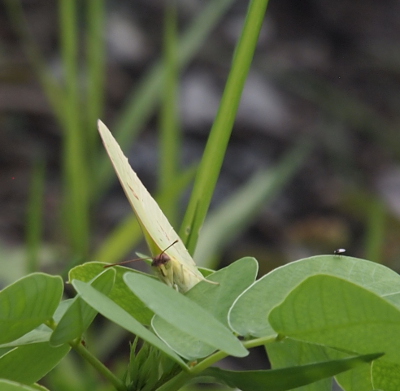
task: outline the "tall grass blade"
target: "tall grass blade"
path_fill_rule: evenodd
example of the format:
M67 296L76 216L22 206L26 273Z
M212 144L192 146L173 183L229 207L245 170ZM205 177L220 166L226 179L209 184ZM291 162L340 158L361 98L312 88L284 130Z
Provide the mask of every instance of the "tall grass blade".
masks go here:
M87 3L87 42L86 46L87 50L87 115L85 119L85 124L87 143L88 157L92 167L96 164L95 159L95 152L99 143L97 128L97 121L102 115L104 109L106 56L105 49L105 0L89 0Z
M178 85L179 71L177 57L177 15L176 2L172 1L165 4L164 51L164 57L165 69L162 96L159 145L160 149L159 176L159 192L162 193L168 189L173 183L178 173L180 161L181 141L181 133L178 118ZM177 217L178 197L170 198L165 198L160 206L172 226L176 225Z
M373 198L369 203L369 218L367 222L367 227L365 247L365 255L366 259L380 263L382 263L383 248L384 248L385 233L387 222L387 213L386 208L383 202L379 199Z
M38 159L34 165L27 212L26 235L27 259L27 268L26 273L29 274L39 270L39 253L42 242L43 226L43 211L45 180L45 165L43 159Z
M211 130L195 182L188 208L180 232L180 236L185 243L190 253L194 252L198 237L199 231L203 223L209 207L232 130L236 114L248 72L250 68L267 5L269 0L253 0L250 4L241 36L235 51L231 69L215 121Z
M64 114L63 110L64 98L61 87L54 76L49 69L44 60L31 34L28 29L28 24L24 16L22 6L20 1L10 0L5 0L5 6L11 21L23 47L27 55L39 78L41 84L43 88L51 106L61 124L62 123Z
M77 23L78 17L76 0L59 0L59 13L61 33L61 46L62 58L65 72L64 129L64 149L63 153L65 197L64 214L70 242L73 252L82 259L88 255L89 233L88 177L87 168L84 131L82 119L80 115L82 111L80 105L78 54L78 34Z
M145 123L153 112L159 102L161 89L163 78L163 61L158 61L147 73L133 91L131 95L127 98L127 102L121 111L116 122L112 127L115 136L122 149L133 142L138 135L141 128ZM181 69L186 66L195 55L209 34L228 9L234 0L220 0L216 2L210 2L190 25L178 43L179 52L178 57L179 65ZM96 197L104 191L110 184L113 179L113 171L105 156L98 159L98 172L94 195Z

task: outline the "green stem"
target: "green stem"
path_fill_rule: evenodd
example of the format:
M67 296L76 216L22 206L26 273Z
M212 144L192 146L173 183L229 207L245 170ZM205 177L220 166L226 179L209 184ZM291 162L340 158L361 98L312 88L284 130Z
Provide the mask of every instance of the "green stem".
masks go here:
M157 387L157 391L174 391L178 390L192 377L189 373L181 371L180 373L158 388Z
M247 349L259 346L267 345L265 344L276 341L277 337L278 336L274 336L272 337L266 337L258 338L247 341L246 340L243 344Z
M205 219L214 191L233 127L241 96L253 57L267 6L269 0L251 0L242 33L234 54L231 69L221 101L217 115L212 127L202 159L200 164L187 210L180 231L180 236L191 254L194 253L200 229Z
M198 364L191 369L190 372L192 375L196 375L200 373L213 364L219 361L228 356L226 353L219 351L206 358ZM243 342L243 345L247 348L251 348L264 345L267 343L274 341L277 337L266 337L262 338L258 338Z
M83 346L80 341L76 341L70 342L70 346L83 358L89 363L101 374L119 391L126 391L127 389L124 383L118 378L101 362L88 350Z
M206 358L195 366L188 371L190 372L185 372L183 371L157 389L157 391L175 391L179 389L191 378L195 377L212 365L217 362L228 356L226 353L219 351ZM264 345L277 339L275 336L273 337L266 337L254 339L247 341L243 342L243 345L247 348L251 348Z
M83 346L79 338L69 342L69 345L84 359L89 363L113 385L117 391L127 391L127 388L123 382L118 378L100 361L88 350ZM53 318L44 323L54 331L57 325Z

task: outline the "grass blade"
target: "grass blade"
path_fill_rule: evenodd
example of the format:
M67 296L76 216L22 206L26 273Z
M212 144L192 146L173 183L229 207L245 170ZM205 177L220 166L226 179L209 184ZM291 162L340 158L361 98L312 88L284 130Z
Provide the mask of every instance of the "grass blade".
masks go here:
M61 87L47 66L31 34L27 28L28 24L24 16L21 1L7 0L5 2L6 9L23 47L40 80L42 86L46 94L50 104L61 123L64 115L63 110L64 98Z
M28 205L26 231L27 263L27 273L32 273L38 270L39 264L39 252L41 244L43 229L43 203L45 180L45 168L44 161L40 159L36 161L33 170L33 175L29 200Z
M115 130L114 134L122 150L137 137L142 126L153 112L159 100L163 76L163 64L160 60L152 67L127 99L127 102L118 117L116 123L111 127ZM179 65L181 69L187 65L197 52L207 37L230 6L234 0L220 0L217 2L210 2L190 25L190 26L179 41L178 46L179 49L178 58ZM113 172L107 161L106 157L99 157L98 172L94 195L101 194L103 190L109 186L113 178Z
M162 193L172 184L178 172L180 160L181 142L181 133L178 118L178 81L179 75L177 51L177 11L175 2L168 2L166 5L165 16L164 39L164 58L165 68L161 110L160 135L159 191ZM176 224L177 216L178 197L169 197L164 200L160 206L173 226Z
M242 33L234 55L232 66L216 118L210 133L204 154L198 172L189 204L180 232L180 236L185 243L190 253L193 254L197 241L199 231L203 223L208 210L218 177L227 146L230 137L241 96L254 53L267 5L269 0L253 0L250 4Z
M76 0L60 0L59 5L61 28L61 42L62 58L65 69L65 73L64 128L64 149L63 154L65 177L65 194L64 215L72 248L75 254L80 258L86 257L88 253L89 235L88 175L87 171L86 152L84 148L85 142L82 121L79 115L81 111L78 70L78 58L77 5Z
M105 76L105 72L106 60L104 32L105 28L105 0L91 0L87 2L87 22L88 24L87 37L87 113L85 127L88 130L87 137L89 159L93 164L94 154L98 145L97 126L96 128L97 119L101 117L104 108Z

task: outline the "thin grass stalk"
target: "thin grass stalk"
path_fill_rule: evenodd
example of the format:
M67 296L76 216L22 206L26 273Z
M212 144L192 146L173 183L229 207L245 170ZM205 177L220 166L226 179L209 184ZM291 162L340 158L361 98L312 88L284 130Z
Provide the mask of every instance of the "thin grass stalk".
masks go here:
M35 272L39 270L39 252L42 244L43 226L43 210L44 198L45 176L45 165L43 159L38 159L35 163L33 169L32 182L31 182L27 213L26 233L27 265L26 269L27 274Z
M64 214L72 251L78 258L82 259L88 255L89 233L88 179L87 170L87 163L85 157L85 139L82 126L81 107L79 84L78 51L77 6L77 0L59 0L59 8L61 52L65 73L65 103L64 108L65 114L63 140L64 146L63 157L64 165L65 195Z
M174 180L178 174L181 146L181 132L178 117L178 83L179 73L177 57L177 10L175 1L171 1L166 4L164 35L164 52L165 74L163 90L160 120L160 138L159 187L159 193L167 192L168 187L174 183ZM165 198L164 203L160 205L172 225L176 225L177 219L177 209L178 203L176 198Z
M99 143L97 128L97 121L102 115L104 109L106 57L105 48L105 0L91 0L87 2L87 40L86 44L87 52L87 114L85 125L87 144L88 159L92 168L95 164L95 152Z
M54 111L59 122L62 123L64 115L63 107L64 105L64 99L63 92L58 82L46 64L31 34L28 29L28 25L23 12L21 2L17 0L5 0L6 9L13 26L19 37L21 43L27 56L35 71L44 90L50 105Z
M382 255L384 246L386 226L387 224L387 213L386 208L383 202L379 199L374 198L369 202L367 227L365 249L365 258L378 263L382 263Z
M269 0L253 0L250 4L240 39L236 48L230 72L216 118L212 127L195 182L189 204L180 232L180 236L185 243L190 253L193 254L197 243L199 231L206 216L220 171L230 137L241 96L253 57L267 6Z
M118 116L115 124L111 127L116 138L122 149L134 142L142 127L154 111L158 103L161 94L164 68L162 61L158 61L150 68L148 72L134 89ZM186 66L194 56L218 22L228 9L234 0L220 0L216 2L210 2L190 25L179 41L178 46L179 50L178 57L180 70ZM98 197L111 183L113 179L113 171L106 156L102 156L102 150L98 159L96 182L93 193L94 198Z

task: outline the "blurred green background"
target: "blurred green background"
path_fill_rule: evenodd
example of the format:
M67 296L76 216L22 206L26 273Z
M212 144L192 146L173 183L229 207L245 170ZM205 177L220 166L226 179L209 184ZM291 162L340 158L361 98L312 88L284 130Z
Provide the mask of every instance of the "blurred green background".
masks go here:
M248 1L176 1L176 12L163 0L11 1L1 2L0 22L0 286L37 269L64 275L75 264L95 260L114 262L133 257L136 251L146 252L139 229L98 137L95 121L100 117L115 135L138 174L178 231L186 208L194 175L217 110L247 8ZM254 256L260 261L260 276L280 265L304 257L346 248L349 255L377 261L399 271L400 241L400 197L399 74L400 6L397 2L311 1L283 0L270 3L209 214L194 255L198 264L217 268L245 255Z
M1 86L0 90L1 130L0 245L6 267L2 274L4 281L40 267L50 268L55 272L64 272L73 264L94 259L111 262L133 255L141 239L130 210L116 181L96 131L96 119L101 118L115 134L135 170L152 193L160 196L164 210L178 229L187 201L194 170L201 157L219 102L247 5L246 1L196 2L178 2L175 31L180 36L172 44L172 86L162 82L164 69L160 61L166 57L165 1L116 1L3 2L1 16ZM398 237L399 192L400 188L398 118L398 55L395 49L398 39L396 5L342 1L334 6L326 3L283 1L270 4L213 201L210 218L203 230L195 260L204 265L226 264L243 255L255 255L262 264L262 274L282 263L344 247L348 254L381 262L397 270L399 254ZM247 187L232 208L228 203ZM232 212L242 208L241 218L232 217ZM311 147L298 147L304 141L313 143ZM160 103L162 96L173 108Z

